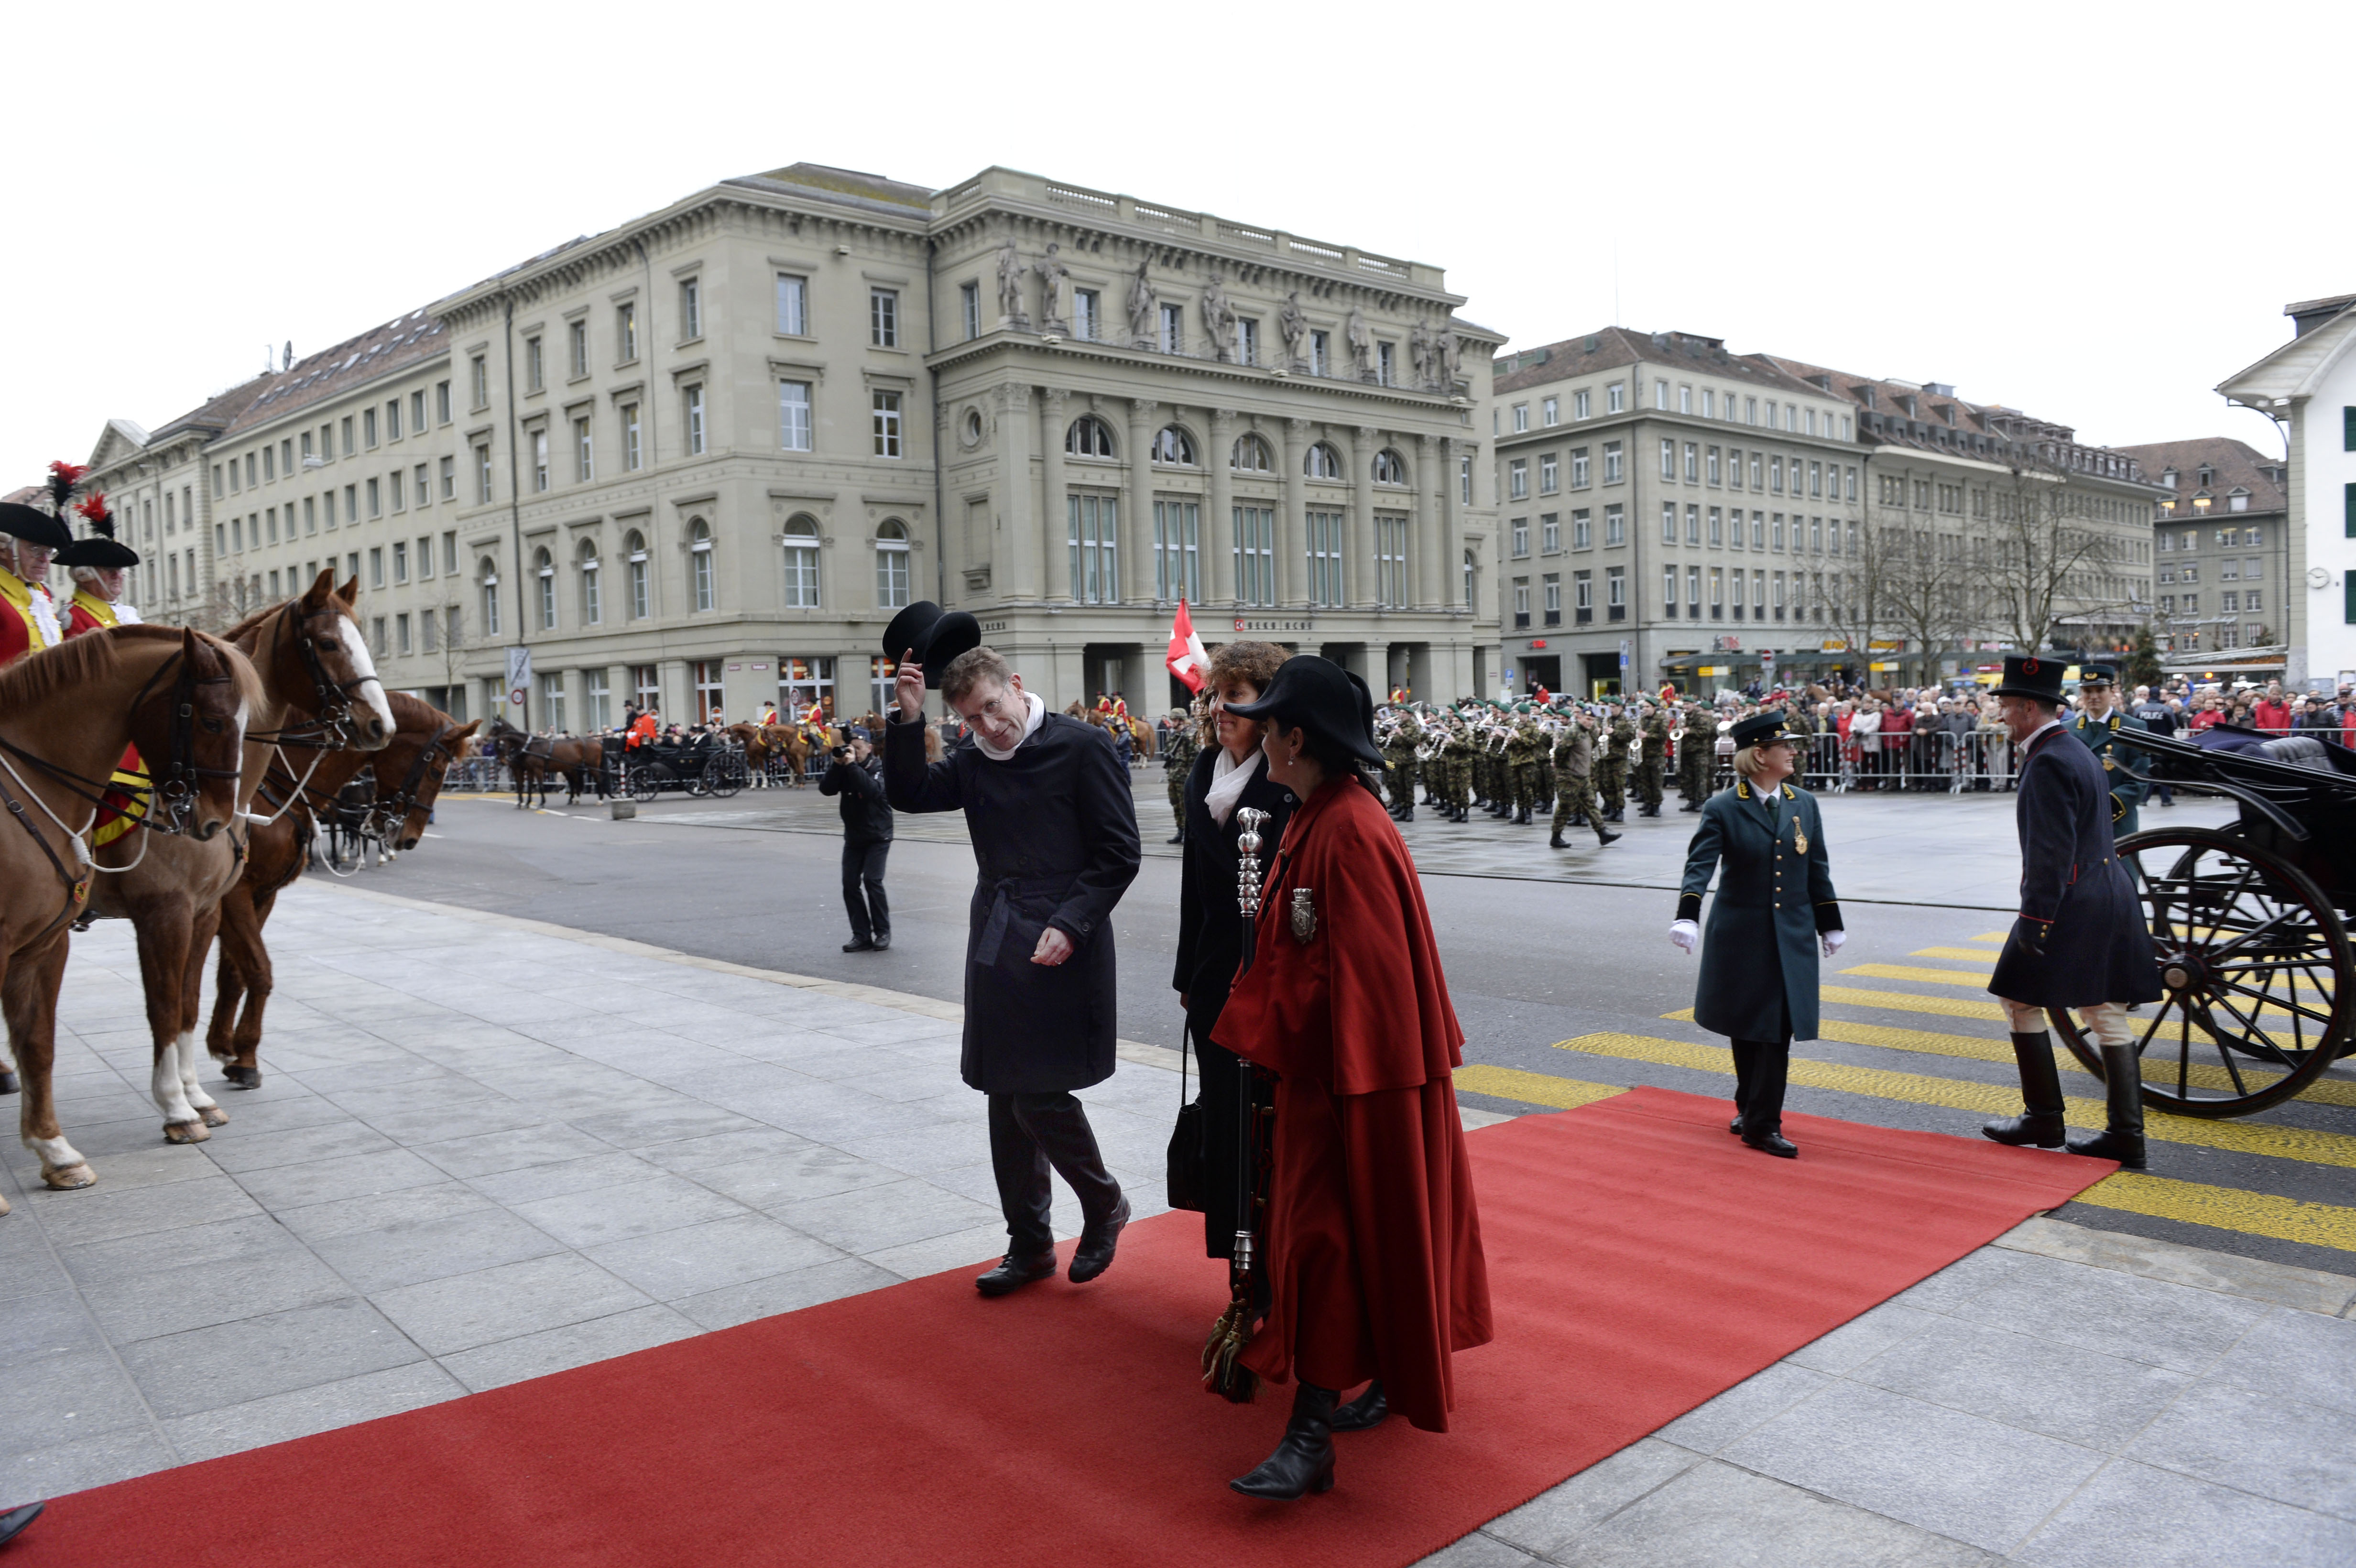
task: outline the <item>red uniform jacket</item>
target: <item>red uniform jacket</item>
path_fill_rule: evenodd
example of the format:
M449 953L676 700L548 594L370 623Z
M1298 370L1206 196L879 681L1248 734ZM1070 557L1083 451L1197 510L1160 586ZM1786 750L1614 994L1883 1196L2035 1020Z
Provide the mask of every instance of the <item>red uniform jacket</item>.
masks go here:
M1265 1243L1272 1300L1268 1321L1243 1357L1246 1364L1280 1383L1294 1373L1317 1385L1344 1390L1380 1375L1390 1403L1418 1427L1444 1432L1453 1403L1451 1354L1492 1339L1489 1291L1469 1163L1451 1080L1464 1039L1451 1007L1414 866L1383 805L1354 778L1330 780L1293 815L1265 884L1251 969L1238 979L1212 1038L1280 1075ZM1294 891L1309 891L1316 927L1304 942L1295 937Z

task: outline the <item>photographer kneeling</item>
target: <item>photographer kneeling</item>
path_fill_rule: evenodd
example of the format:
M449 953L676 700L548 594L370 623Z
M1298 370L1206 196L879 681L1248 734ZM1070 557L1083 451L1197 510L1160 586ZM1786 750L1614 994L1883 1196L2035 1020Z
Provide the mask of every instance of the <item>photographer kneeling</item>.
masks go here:
M884 882L885 862L894 835L894 813L885 796L881 763L862 732L845 745L830 749L830 763L819 786L822 795L838 795L844 831L842 886L853 939L842 948L846 953L889 949L891 939L889 910Z

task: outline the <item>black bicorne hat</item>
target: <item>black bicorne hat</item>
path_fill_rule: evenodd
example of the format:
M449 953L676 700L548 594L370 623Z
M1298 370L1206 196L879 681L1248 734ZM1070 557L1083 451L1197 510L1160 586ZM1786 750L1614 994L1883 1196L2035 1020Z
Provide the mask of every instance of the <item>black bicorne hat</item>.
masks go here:
M896 662L911 653L924 668L926 688L938 688L944 670L958 656L981 645L980 623L969 612L947 612L932 601L917 601L899 612L888 625L884 639L884 657Z
M1730 733L1737 750L1797 739L1786 728L1784 713L1779 710L1754 715L1737 723Z
M142 559L138 553L109 534L94 534L76 539L54 554L54 563L67 568L84 567L105 569L125 569L139 565Z
M64 521L37 508L18 503L0 503L0 532L28 543L56 550L63 549L75 542L70 530Z
M1373 702L1364 680L1337 664L1315 655L1299 655L1281 664L1265 693L1254 703L1226 706L1227 712L1248 719L1272 718L1280 724L1298 727L1331 741L1366 763L1380 766L1386 759L1373 739Z
M1993 688L1993 695L2028 698L2057 705L2062 700L2062 685L2065 665L2058 659L2036 654L2010 654L2004 656L2002 681Z

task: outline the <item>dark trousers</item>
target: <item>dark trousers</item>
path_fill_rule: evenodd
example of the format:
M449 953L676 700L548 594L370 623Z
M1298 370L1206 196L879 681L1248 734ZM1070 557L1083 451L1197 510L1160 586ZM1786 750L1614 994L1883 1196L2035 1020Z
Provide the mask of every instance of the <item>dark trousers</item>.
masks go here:
M1780 1132L1782 1111L1786 1089L1790 1055L1790 1037L1776 1041L1731 1040L1737 1083L1734 1103L1742 1119L1744 1136L1755 1138Z
M1052 1193L1050 1168L1063 1177L1079 1197L1084 1230L1092 1230L1114 1212L1121 1200L1120 1188L1105 1167L1082 1104L1070 1093L992 1093L988 1096L988 1116L993 1169L1011 1240L1010 1255L1029 1259L1052 1252L1055 1243L1050 1220Z
M1219 1008L1202 1008L1189 1014L1195 1061L1199 1071L1205 1149L1205 1231L1206 1256L1224 1259L1231 1258L1239 1211L1238 1163L1241 1089L1237 1056L1206 1038L1216 1022Z
M864 844L845 843L842 859L842 882L844 900L854 940L866 941L891 935L890 914L884 880L890 839Z

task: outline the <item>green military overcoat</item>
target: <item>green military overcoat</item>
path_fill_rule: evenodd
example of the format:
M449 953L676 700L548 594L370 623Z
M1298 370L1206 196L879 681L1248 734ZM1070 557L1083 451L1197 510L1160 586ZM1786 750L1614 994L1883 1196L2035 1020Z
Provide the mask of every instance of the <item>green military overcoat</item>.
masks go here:
M2080 711L2067 724L2097 756L2104 771L2104 781L2111 796L2110 809L2115 839L2139 830L2139 806L2151 792L2148 778L2150 754L2133 745L2115 745L2115 735L2122 729L2147 732L2146 722L2115 708L2099 721Z
M1689 847L1677 917L1697 920L1714 871L1720 875L1705 931L1695 1007L1696 1022L1708 1030L1742 1040L1767 1041L1815 1039L1818 1026L1818 934L1842 927L1815 798L1785 781L1764 799L1747 781L1740 780L1707 801Z

